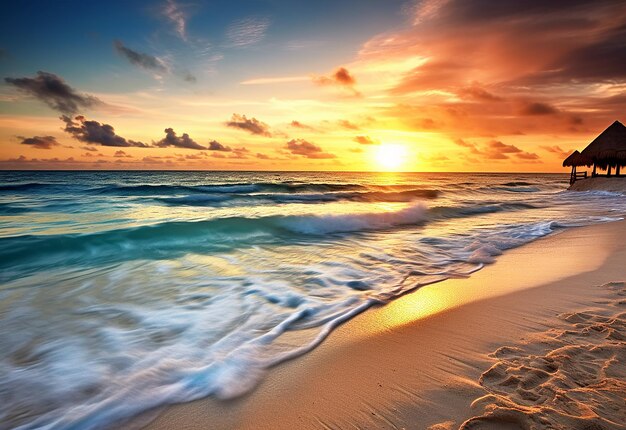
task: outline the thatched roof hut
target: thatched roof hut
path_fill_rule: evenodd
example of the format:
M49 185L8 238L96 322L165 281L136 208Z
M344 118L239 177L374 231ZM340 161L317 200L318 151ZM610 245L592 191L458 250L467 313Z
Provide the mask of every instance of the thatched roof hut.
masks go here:
M566 158L563 162L563 167L570 166L585 166L590 167L594 162L589 158L581 155L581 153L577 150L576 150Z
M626 127L620 121L615 121L585 148L580 154L577 165L590 165L585 163L589 159L600 168L605 169L608 167L626 166Z
M597 176L596 167L607 171L605 176L611 176L611 169L615 167L615 175L620 177L620 171L621 167L626 166L626 127L620 121L615 121L595 139L581 152L575 151L566 158L563 162L563 166L572 166L570 180L571 185L577 180L587 178L587 172L577 172L576 167L581 166L589 166L593 165L592 177Z

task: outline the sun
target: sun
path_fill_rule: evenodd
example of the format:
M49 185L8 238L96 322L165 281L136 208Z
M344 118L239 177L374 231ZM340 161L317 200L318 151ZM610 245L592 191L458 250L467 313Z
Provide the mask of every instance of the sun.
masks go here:
M393 144L381 144L375 154L375 161L382 170L394 171L399 169L405 162L407 153L406 149L403 145Z

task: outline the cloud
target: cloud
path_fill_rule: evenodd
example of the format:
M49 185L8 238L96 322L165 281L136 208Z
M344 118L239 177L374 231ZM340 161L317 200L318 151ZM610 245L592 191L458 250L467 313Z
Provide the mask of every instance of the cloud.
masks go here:
M256 153L255 157L259 159L266 160L270 159L271 158L267 155L262 153Z
M90 152L97 152L98 150L97 148L88 146L82 146L79 148Z
M337 158L334 154L327 153L322 150L322 148L314 144L303 139L292 139L287 143L285 147L291 154L296 155L300 155L310 159L324 159Z
M314 82L321 85L338 85L351 87L356 84L356 80L345 67L339 67L329 76L314 76L313 79Z
M162 13L174 26L175 30L177 34L182 40L187 41L186 27L186 23L187 17L185 13L177 3L173 0L167 0L165 4L162 9Z
M227 31L226 36L229 42L229 46L234 47L244 47L256 44L264 38L266 32L270 25L270 21L265 18L246 18L235 22L230 25Z
M358 143L364 145L368 145L379 144L381 143L377 140L371 138L371 137L363 135L358 135L360 136L356 136L353 140Z
M455 144L468 149L470 153L478 155L482 152L478 149L476 144L469 142L466 141L462 139L457 139L456 141L455 139Z
M171 128L167 128L163 131L167 134L164 138L154 144L155 146L160 147L173 147L191 149L202 150L206 150L207 148L199 144L192 139L190 137L187 133L183 133L181 137L177 136L176 132Z
M163 73L167 72L167 68L163 62L163 61L156 57L151 55L135 51L123 45L122 41L116 40L114 46L117 52L125 58L132 64L147 70Z
M522 151L514 145L507 145L500 141L496 141L494 140L490 142L489 141L488 146L489 150L496 151L502 153L518 153Z
M48 72L38 71L36 77L32 78L5 78L5 82L12 85L44 102L53 109L65 114L71 115L77 113L82 108L90 108L103 103L94 96L79 93L68 85L63 79L56 75Z
M609 97L623 92L626 81L626 3L608 0L559 0L546 2L539 0L495 2L488 0L423 0L412 9L413 24L400 30L382 33L366 42L359 52L358 65L365 70L383 63L393 66L392 76L380 86L392 95L402 96L402 105L414 105L419 116L427 115L452 132L467 135L508 134L515 130L530 130L537 134L571 133L574 129L564 121L555 122L554 117L571 115L564 108L572 109L583 118L588 129L597 127L619 116L626 106L626 102L609 106ZM399 118L407 125L420 129L415 115ZM401 110L390 106L385 113L389 122L398 119L392 115ZM542 100L533 100L541 93Z
M313 76L312 81L316 84L326 86L330 85L337 86L347 89L351 92L356 96L361 96L360 92L355 89L356 80L354 76L344 67L338 67L333 73L328 76Z
M97 144L105 146L120 147L150 147L146 144L141 142L126 139L116 134L113 127L108 124L102 124L96 121L91 120L87 120L82 116L78 116L73 119L65 115L60 118L66 124L63 130L79 141L91 144Z
M232 151L230 147L225 146L215 140L214 140L209 143L209 145L207 149L211 151L219 151L228 152Z
M519 111L519 114L524 115L528 115L532 116L537 115L550 115L558 113L558 110L553 106L547 103L537 102L526 102Z
M521 159L530 160L534 160L539 158L537 154L525 152L516 146L503 143L503 142L495 140L490 141L485 144L481 145L463 140L458 138L455 142L457 145L467 149L469 153L477 156L483 159L496 160L505 160L510 159L510 155L514 155Z
M522 152L515 155L517 157L523 160L537 160L540 158L537 153Z
M192 83L196 83L197 82L197 78L192 74L188 71L185 71L183 75L183 80L186 82Z
M19 139L21 139L21 144L28 145L35 148L40 149L52 149L52 147L60 145L56 140L55 136L36 136L28 138L22 136L18 136Z
M507 145L500 141L495 141L495 140L488 143L486 148L483 151L483 156L489 159L497 160L502 159L507 159L509 158L508 154L518 154L522 152L519 148L513 145Z
M342 127L346 129L353 130L359 130L360 128L359 126L347 120L338 120L337 123Z
M132 156L121 150L117 150L114 155L115 158L132 158Z
M294 120L292 122L291 120L290 126L294 128L304 129L313 130L313 127L310 126L302 123L300 121Z
M231 120L226 122L226 126L247 131L254 135L259 135L268 137L272 137L269 126L253 117L249 119L245 115L233 114Z
M556 154L559 158L564 158L571 154L574 150L563 150L560 146L556 145L552 145L554 146L540 146L540 148L548 152Z
M476 84L461 88L456 92L460 98L478 101L483 101L487 102L492 101L502 101L502 98L493 94Z

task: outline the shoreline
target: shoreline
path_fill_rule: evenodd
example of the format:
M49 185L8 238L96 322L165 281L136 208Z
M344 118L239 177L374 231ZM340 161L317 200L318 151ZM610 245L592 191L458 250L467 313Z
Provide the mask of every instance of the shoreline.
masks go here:
M478 379L496 360L488 355L503 345L510 345L530 334L550 328L550 319L561 313L575 311L586 304L603 298L606 293L592 286L626 279L622 263L626 258L626 220L575 228L543 238L507 252L490 265L466 279L451 279L427 286L380 306L375 306L340 326L315 350L273 368L255 390L237 399L222 401L212 398L166 407L145 429L186 428L260 428L306 428L359 426L365 428L418 427L455 428L471 416L471 401L485 394ZM147 422L140 419L131 422L131 428ZM149 420L154 416L147 413L143 418Z

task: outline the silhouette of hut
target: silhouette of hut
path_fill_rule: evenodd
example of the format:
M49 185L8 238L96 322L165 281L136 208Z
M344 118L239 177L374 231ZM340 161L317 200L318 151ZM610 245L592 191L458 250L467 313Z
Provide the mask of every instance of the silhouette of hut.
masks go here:
M592 177L598 176L597 172L597 168L607 171L606 176L611 177L611 168L615 168L615 176L621 176L621 167L626 167L626 127L620 121L615 121L595 139L581 152L575 151L566 158L563 162L563 166L571 166L572 170L570 180L570 184L579 179L587 177L587 172L576 172L576 167L585 166L589 167L593 165Z

